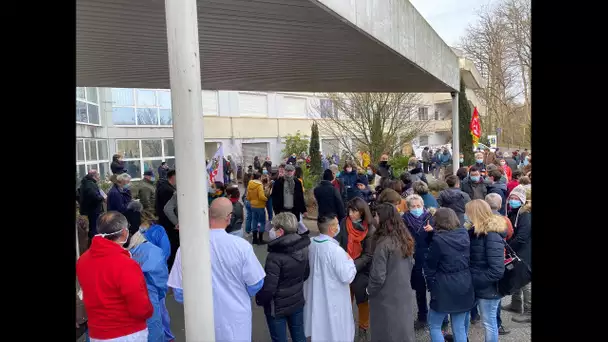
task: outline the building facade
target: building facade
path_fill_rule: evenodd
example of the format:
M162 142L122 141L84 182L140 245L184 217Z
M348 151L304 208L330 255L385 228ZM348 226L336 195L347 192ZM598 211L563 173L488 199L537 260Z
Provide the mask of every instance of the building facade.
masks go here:
M123 153L128 172L133 178L139 179L147 169L156 170L164 160L172 167L175 163L175 149L173 141L171 98L169 90L158 89L102 88L76 88L76 135L77 139L76 170L78 178L84 176L89 169L98 169L102 175L108 175L112 155L119 152ZM224 155L231 155L237 163L245 166L253 163L254 155L263 159L268 155L275 165L282 159L285 137L300 132L305 136L309 135L312 122L311 110L332 110L330 101L314 94L299 93L233 91L210 91L204 90L202 94L206 158L211 158L221 145ZM417 146L447 144L451 139L451 96L446 93L428 93L423 95L415 120L429 120L427 127L412 143ZM341 149L336 138L320 132L321 151L327 154L340 153ZM467 96L474 106L477 102L472 89L480 86L475 79L469 80L466 61L461 58L461 75L467 83Z

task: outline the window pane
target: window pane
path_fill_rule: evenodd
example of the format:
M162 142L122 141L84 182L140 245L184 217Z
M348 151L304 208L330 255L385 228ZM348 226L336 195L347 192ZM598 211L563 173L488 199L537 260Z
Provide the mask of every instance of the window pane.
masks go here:
M133 93L133 89L127 88L112 88L112 101L114 106L133 106L134 104Z
M99 171L99 167L98 164L88 164L87 167L87 171L94 170L92 169Z
M77 122L88 123L87 116L87 107L86 103L80 101L76 101L76 120Z
M101 180L105 180L106 178L109 174L109 168L108 163L100 163L99 165L99 169L98 169L101 179Z
M132 108L117 107L119 108L113 108L113 124L118 125L135 125L135 110Z
M76 99L80 99L84 100L85 98L85 88L79 87L77 87L76 90Z
M84 144L82 139L78 139L76 142L77 146L77 161L82 162L84 162Z
M124 158L139 158L140 156L139 145L139 140L117 140L117 153L119 152L123 153Z
M165 158L165 160L167 164L169 167L169 169L175 169L175 158Z
M162 157L161 142L161 140L143 140L141 141L142 145L143 155L144 158L149 157Z
M142 178L140 162L139 160L134 160L132 161L125 161L125 168L127 169L127 173L133 178Z
M153 171L155 176L158 177L158 169L162 162L161 160L144 160L144 172L150 170L152 170Z
M99 160L109 160L108 152L108 148L107 141L105 140L99 140L97 141L98 151L98 156Z
M86 159L87 161L91 161L98 160L97 157L96 142L93 140L85 140L86 148Z
M88 102L90 102L98 104L97 88L86 88L86 98Z
M158 98L158 106L162 108L171 108L171 95L170 91L159 91L157 92Z
M142 90L138 89L137 91L136 89L137 95L137 105L145 107L156 106L155 95L155 91L151 90Z
M78 165L77 170L78 179L82 179L86 174L86 167L83 163L83 165Z
M87 104L88 110L89 119L89 123L94 124L100 124L99 111L99 107L96 105L91 104Z
M164 139L164 150L165 156L175 156L175 150L174 143L173 139Z
M138 108L137 111L137 124L140 125L158 125L158 109L156 108Z
M160 114L160 125L172 125L172 116L171 109L161 109L159 110Z

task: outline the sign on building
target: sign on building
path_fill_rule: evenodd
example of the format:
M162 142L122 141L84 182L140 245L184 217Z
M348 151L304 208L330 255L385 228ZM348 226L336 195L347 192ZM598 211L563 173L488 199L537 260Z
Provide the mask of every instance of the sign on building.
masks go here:
M497 148L497 135L488 135L487 137L491 148Z

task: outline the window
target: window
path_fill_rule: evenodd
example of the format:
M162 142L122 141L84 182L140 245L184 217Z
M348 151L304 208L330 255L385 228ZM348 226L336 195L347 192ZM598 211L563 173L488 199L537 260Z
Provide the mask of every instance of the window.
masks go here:
M202 90L202 102L203 115L213 116L217 116L219 112L218 107L218 92L214 91Z
M434 114L434 120L439 120L439 111L435 111Z
M419 146L425 146L429 144L428 141L429 141L429 137L427 136L420 136L419 139Z
M112 88L112 121L114 125L168 126L172 125L171 99L170 90L139 89L121 88Z
M429 120L428 111L428 107L419 107L418 110L418 120L423 121Z
M156 173L162 162L166 161L170 166L174 164L174 153L173 139L143 139L139 140L116 140L117 152L123 153L127 172L132 178L139 179L143 177L143 172L150 170Z
M107 140L95 139L76 139L76 170L78 178L84 177L88 171L95 169L99 172L102 178L108 175L109 171L109 163L108 144Z
M337 111L334 107L332 101L328 99L320 99L319 102L319 113L321 118L327 118L336 117L337 115Z
M283 101L283 112L286 117L307 117L307 99L304 97L300 97L284 96Z
M94 88L76 87L76 122L86 124L100 125L100 115L98 93L98 89Z
M268 116L268 105L267 94L255 93L239 93L239 108L241 116Z

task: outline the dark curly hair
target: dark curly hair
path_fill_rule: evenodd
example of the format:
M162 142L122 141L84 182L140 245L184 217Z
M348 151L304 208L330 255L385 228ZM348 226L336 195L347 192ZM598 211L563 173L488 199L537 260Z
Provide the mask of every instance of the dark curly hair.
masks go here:
M377 204L376 209L379 221L379 225L373 236L375 244L383 237L390 238L400 249L403 258L411 257L414 252L414 240L406 226L402 218L394 205L387 203Z

